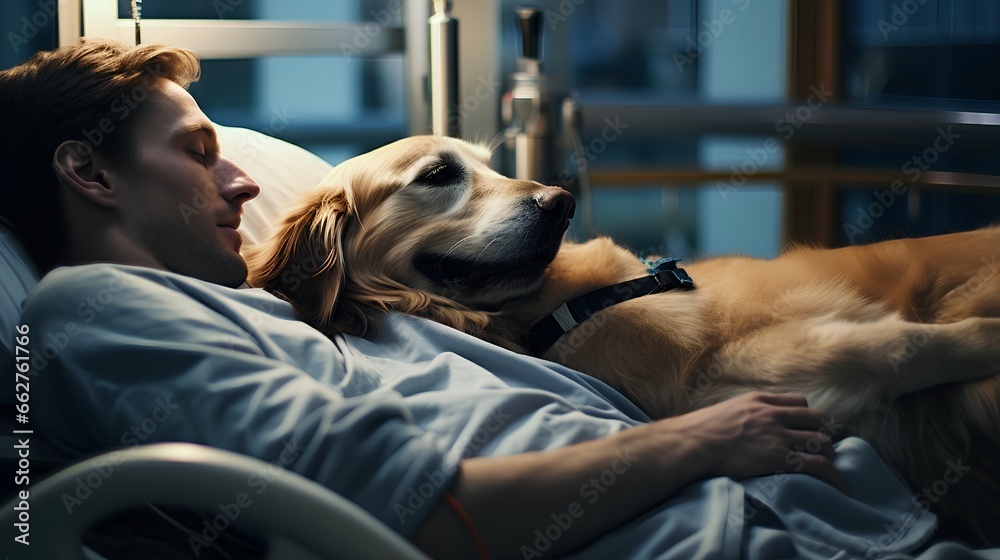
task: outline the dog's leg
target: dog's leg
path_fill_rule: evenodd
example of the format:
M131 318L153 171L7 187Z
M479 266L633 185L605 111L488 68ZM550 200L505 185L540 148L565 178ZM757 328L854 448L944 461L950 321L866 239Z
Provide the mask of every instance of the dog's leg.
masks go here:
M922 322L948 322L974 316L1000 316L1000 296L995 295L1000 271L1000 226L977 230L918 239L900 239L830 250L803 248L793 249L778 259L808 272L815 279L842 278L847 285L870 300L884 303L910 320ZM991 296L990 285L994 290Z
M983 379L1000 373L1000 319L973 318L947 324L922 324L903 321L894 315L870 322L853 322L832 320L825 318L790 322L768 328L748 337L726 344L714 356L723 375L719 380L721 387L741 383L757 388L782 392L797 392L807 395L811 405L839 418L847 418L905 394L946 383Z
M983 258L982 265L963 282L943 295L934 305L935 315L931 318L936 322L951 322L970 317L1000 317L1000 261L995 254L989 259Z

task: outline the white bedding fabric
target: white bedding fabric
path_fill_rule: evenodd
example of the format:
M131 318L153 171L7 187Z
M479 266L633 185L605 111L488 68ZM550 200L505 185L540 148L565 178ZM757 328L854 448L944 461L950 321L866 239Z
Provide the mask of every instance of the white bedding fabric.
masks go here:
M170 273L116 264L58 269L46 277L28 299L24 318L37 333L71 333L55 359L36 364L32 406L39 430L60 449L76 455L142 442L184 440L234 450L304 473L353 500L405 536L411 535L450 482L456 463L464 456L507 454L553 448L617 432L645 420L641 412L605 384L555 364L511 353L440 325L395 313L385 316L374 340L343 336L331 341L295 319L289 305L257 289L234 290ZM934 516L917 508L908 490L863 441L849 438L840 444L837 462L853 489L850 497L809 476L794 474L736 482L722 477L691 485L671 501L598 540L575 558L872 558L915 551L930 538L936 523ZM532 558L546 546L542 540L522 543L522 557ZM585 511L600 493L581 491L580 504ZM540 526L540 535L558 536L559 530ZM251 490L266 484L266 476L250 484Z

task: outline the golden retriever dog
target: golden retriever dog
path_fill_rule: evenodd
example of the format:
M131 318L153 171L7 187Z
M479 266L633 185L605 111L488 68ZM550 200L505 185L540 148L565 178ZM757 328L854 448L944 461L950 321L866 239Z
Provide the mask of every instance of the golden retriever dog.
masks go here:
M902 474L914 491L914 508L927 507L939 514L944 534L976 544L1000 545L996 522L1000 517L1000 283L997 261L1000 228L836 249L795 248L770 261L739 257L716 258L684 266L695 286L663 291L631 280L648 276L647 264L605 237L574 245L562 241L575 207L572 196L561 188L506 178L491 169L488 149L451 138L413 136L342 163L283 220L273 239L250 256L251 282L289 300L308 323L328 333L371 334L377 316L391 310L426 317L515 350L539 349L541 356L595 376L621 391L654 418L679 414L752 390L800 393L832 420L832 436L857 435L866 439ZM583 317L565 318L576 297L611 286L603 292L632 297ZM546 348L531 327L554 313L565 332Z

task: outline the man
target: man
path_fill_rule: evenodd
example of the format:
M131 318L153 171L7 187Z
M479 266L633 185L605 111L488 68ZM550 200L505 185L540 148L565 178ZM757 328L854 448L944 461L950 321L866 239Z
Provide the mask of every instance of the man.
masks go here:
M875 464L885 511L855 501L804 473L845 489L824 421L801 397L755 393L680 417L653 422L608 386L565 368L508 352L422 319L388 314L373 341L344 336L327 339L295 318L290 305L259 290L237 290L247 275L237 231L242 207L260 192L254 181L220 153L213 126L184 88L199 75L196 57L185 50L94 41L45 54L0 75L4 169L10 174L0 193L0 206L47 274L26 302L22 321L39 334L77 324L72 340L34 380L33 403L40 431L67 454L80 455L133 443L179 440L221 447L283 464L346 495L436 558L559 556L582 548L589 555L691 554L716 547L718 554L768 549L817 558L841 547L865 555L909 495L864 447L854 459ZM808 517L813 526L834 527L801 537L778 529L787 521L763 493L756 504L769 512L763 529L752 529L743 497L756 491L730 480L776 473L787 492L809 490L847 518ZM934 525L932 516L922 515L882 550L911 546ZM851 534L852 508L866 512L868 527ZM207 201L196 214L182 212L196 195ZM722 500L722 514L708 505Z

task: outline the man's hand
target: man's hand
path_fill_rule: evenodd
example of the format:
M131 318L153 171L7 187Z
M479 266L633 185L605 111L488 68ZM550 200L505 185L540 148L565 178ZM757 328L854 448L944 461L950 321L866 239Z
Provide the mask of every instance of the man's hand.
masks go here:
M822 413L808 407L805 397L796 395L755 392L733 398L715 405L663 421L672 423L669 429L683 431L702 444L709 458L707 476L726 476L736 479L782 472L800 472L812 475L846 492L846 482L842 474L832 466L834 455L831 435L825 432Z

